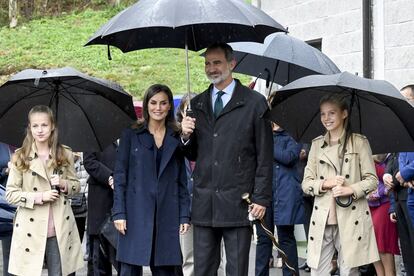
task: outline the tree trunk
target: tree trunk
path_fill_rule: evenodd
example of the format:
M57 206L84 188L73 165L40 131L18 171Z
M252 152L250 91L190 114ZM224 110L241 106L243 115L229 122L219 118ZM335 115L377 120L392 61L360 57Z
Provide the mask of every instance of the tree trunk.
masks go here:
M42 7L42 12L44 15L47 11L48 4L48 0L43 0Z
M108 1L110 5L115 6L119 6L120 4L120 0L110 0Z
M10 25L9 23L10 28L13 28L17 26L18 20L17 22L18 13L17 4L17 0L9 0L9 15Z

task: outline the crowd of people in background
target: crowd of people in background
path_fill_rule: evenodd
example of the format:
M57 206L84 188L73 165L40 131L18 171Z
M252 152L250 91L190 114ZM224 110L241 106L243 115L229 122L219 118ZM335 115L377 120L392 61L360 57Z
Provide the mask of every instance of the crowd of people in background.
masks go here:
M284 276L294 275L288 265L296 270L305 269L312 275L330 275L339 272L341 276L361 274L371 264L378 276L396 275L394 255L402 254L404 275L414 275L414 152L372 155L369 142L365 136L350 131L348 104L340 94L328 94L320 100L320 119L325 131L309 145L297 143L284 129L262 116L270 106L264 97L233 78L232 71L236 64L231 47L223 42L207 47L205 55L205 72L211 84L203 93L184 96L175 115L172 92L167 85L155 84L147 89L143 101L143 116L102 152L75 153L68 147L58 143L58 130L52 110L46 106L35 106L29 111L26 136L20 149L0 143L1 187L7 202L1 202L0 207L13 215L16 206L13 222L0 222L4 275L41 275L42 269L47 268L49 275L73 275L88 261L88 275L111 275L114 269L122 276L143 275L143 266L149 266L153 275L169 275L199 276L221 275L236 276L248 275L249 255L253 226L247 215L262 221L272 230L276 229L278 241L287 258L281 265ZM271 241L260 225L256 223L257 240L255 270L256 276L266 276L278 258ZM307 260L300 265L294 229L297 224L304 224L307 240ZM414 103L414 85L409 85L401 90L409 102ZM348 207L339 207L336 202L345 198L351 202ZM240 197L247 191L250 195L251 205ZM86 242L86 251L81 250L81 241Z

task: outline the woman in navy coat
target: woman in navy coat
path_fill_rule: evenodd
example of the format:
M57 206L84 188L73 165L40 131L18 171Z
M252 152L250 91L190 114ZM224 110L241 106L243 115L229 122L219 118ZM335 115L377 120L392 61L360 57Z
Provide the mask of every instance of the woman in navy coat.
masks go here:
M301 147L288 133L275 124L273 124L273 138L274 142L273 153L274 160L273 165L273 199L274 223L277 227L278 237L281 248L287 255L289 263L298 272L298 257L296 241L294 234L294 224L302 224L305 222L303 201L301 185L297 169ZM283 266L283 275L293 275L286 266Z
M175 275L182 263L179 240L179 233L184 234L189 229L189 197L186 185L187 181L184 160L179 150L179 140L178 128L175 123L173 113L173 96L170 89L166 86L157 84L149 87L144 96L143 107L144 119L123 132L120 142L114 172L114 196L113 217L115 226L120 233L117 251L117 259L121 264L120 276L142 275L142 266L150 266L153 275Z

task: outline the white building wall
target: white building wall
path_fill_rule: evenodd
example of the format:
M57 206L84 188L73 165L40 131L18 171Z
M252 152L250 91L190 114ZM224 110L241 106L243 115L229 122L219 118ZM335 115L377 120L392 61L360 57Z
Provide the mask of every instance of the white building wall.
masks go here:
M352 73L357 73L362 76L363 69L362 52L362 0L253 0L253 4L260 5L263 10L289 29L290 34L306 41L317 39L322 39L322 51L330 57L342 71L348 71ZM390 80L398 89L409 83L414 83L414 0L372 0L373 8L373 36L372 49L374 78Z

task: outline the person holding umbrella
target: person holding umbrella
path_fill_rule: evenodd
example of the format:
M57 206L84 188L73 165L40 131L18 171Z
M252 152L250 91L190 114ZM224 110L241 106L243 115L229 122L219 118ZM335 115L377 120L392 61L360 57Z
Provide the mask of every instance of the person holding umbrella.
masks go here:
M144 95L143 106L143 119L124 131L120 139L113 177L114 181L114 201L112 213L115 226L120 233L118 240L117 253L117 259L120 263L120 276L130 276L143 275L142 266L150 266L153 275L174 275L181 270L182 259L179 240L179 233L184 234L189 230L189 197L187 187L187 180L184 159L179 150L179 130L174 119L174 112L173 96L171 90L165 85L156 84L149 87Z
M320 117L322 124L326 130L326 135L315 138L312 142L302 184L302 188L305 193L316 197L314 205L309 232L308 247L308 265L311 269L311 275L329 275L331 268L331 260L336 247L338 251L338 262L341 276L352 275L358 275L358 266L375 262L379 260L379 256L368 205L366 198L367 194L376 189L378 181L369 143L365 136L350 132L348 104L341 94L327 94L320 99ZM335 198L352 195L353 201L350 207L345 208L337 206Z
M269 109L265 97L244 86L231 75L236 63L231 46L224 43L217 43L208 47L205 54L205 73L212 84L207 90L192 99L191 106L194 117L185 116L182 122L182 137L183 149L190 160L195 162L192 207L192 223L194 227L194 247L195 275L205 276L216 275L220 262L221 241L224 240L226 252L226 276L248 275L249 252L252 230L248 218L248 207L255 218L263 218L272 198L272 134L270 122L262 116ZM253 204L249 206L241 197L245 193L250 193Z
M18 207L15 219L12 240L9 265L9 273L16 275L41 275L44 257L46 257L49 275L67 275L75 271L83 266L81 244L74 216L67 198L69 196L78 193L81 188L74 169L73 153L69 148L58 143L58 132L52 110L48 107L41 104L32 108L28 115L28 125L22 147L15 152L12 159L12 165L7 182L6 193L6 198L8 202Z

